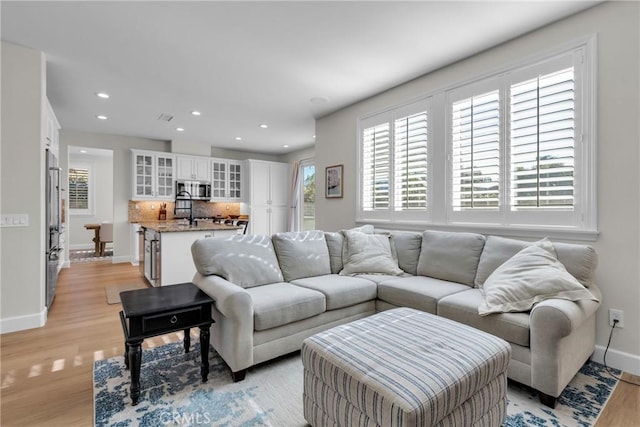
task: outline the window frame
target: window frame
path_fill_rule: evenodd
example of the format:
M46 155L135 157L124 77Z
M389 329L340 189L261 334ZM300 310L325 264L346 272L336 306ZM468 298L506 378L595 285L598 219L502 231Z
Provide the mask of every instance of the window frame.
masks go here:
M68 172L72 169L87 170L88 177L87 188L88 205L87 209L83 209L71 208L70 199L68 202L68 206L69 214L73 216L90 216L94 215L94 208L95 204L94 197L94 181L93 164L89 163L77 162L69 165L67 174L68 198L70 197L71 192L70 177L72 173Z
M299 164L298 183L298 193L299 201L297 209L298 221L298 231L308 231L304 229L304 169L307 167L314 166L314 178L317 184L317 172L315 166L315 159L311 158L301 160ZM316 186L315 191L314 198L317 198L317 185ZM316 219L314 210L314 224Z
M422 209L396 209L396 193L395 189L396 177L395 173L396 151L395 126L397 120L426 111L427 119L427 183L430 181L431 165L431 158L429 154L432 145L430 136L429 119L431 112L431 95L426 95L418 98L394 108L366 116L358 120L358 157L357 162L360 171L357 192L357 221L390 221L400 223L428 223L430 216L430 188L427 184L426 198L426 207ZM363 150L364 146L363 133L366 129L386 123L389 125L389 202L386 209L380 209L366 210L363 205L364 189L364 157Z
M411 230L422 230L427 224L431 229L469 231L526 237L548 237L590 241L597 240L597 183L596 74L596 35L592 34L504 66L487 73L434 90L416 99L430 99L428 118L428 161L427 202L428 214L415 218L403 218L393 212L394 201L390 200L390 212L373 214L363 210L362 200L363 143L361 134L374 117L391 117L401 109L415 101L405 103L357 118L357 148L359 175L356 215L356 223L371 223L381 227ZM559 210L545 212L541 209L536 212L522 211L510 212L509 199L511 190L509 109L509 86L527 80L520 77L537 68L541 68L567 55L574 55L577 66L574 71L576 98L574 156L574 213L566 215L571 220L557 221ZM473 215L452 215L452 171L449 100L452 94L462 94L466 86L483 85L492 80L499 81L500 97L500 160L501 168L499 213L475 211ZM395 174L392 166L390 174Z

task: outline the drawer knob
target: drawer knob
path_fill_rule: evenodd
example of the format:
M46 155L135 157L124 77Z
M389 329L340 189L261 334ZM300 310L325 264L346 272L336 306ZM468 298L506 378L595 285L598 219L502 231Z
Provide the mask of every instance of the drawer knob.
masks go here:
M173 324L175 324L177 321L178 320L176 316L175 315L170 319L170 323Z

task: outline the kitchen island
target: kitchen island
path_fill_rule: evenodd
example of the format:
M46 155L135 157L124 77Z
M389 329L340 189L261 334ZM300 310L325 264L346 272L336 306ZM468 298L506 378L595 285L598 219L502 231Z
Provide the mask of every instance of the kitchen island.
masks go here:
M191 246L195 240L202 238L213 238L233 236L245 227L240 226L220 224L204 221L199 221L191 225L178 221L155 221L140 223L144 238L143 258L139 261L144 265L141 269L149 283L154 286L163 286L177 284L191 281L196 272L191 253Z

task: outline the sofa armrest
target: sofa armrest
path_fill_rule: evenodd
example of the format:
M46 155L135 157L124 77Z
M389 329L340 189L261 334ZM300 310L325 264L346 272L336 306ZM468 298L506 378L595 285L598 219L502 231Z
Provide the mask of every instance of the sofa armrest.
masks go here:
M230 282L219 276L214 275L204 276L197 272L192 281L198 287L215 300L215 306L222 315L226 317L237 319L249 317L253 319L253 302L251 297L247 291L241 287L235 284Z
M583 322L594 314L600 305L599 302L589 300L571 301L560 299L548 299L535 305L531 312L530 322L532 334L535 332L540 332L560 338L568 336L582 325ZM587 289L600 301L602 297L601 293L598 287L593 285Z
M212 310L212 315L215 322L212 326L211 344L225 361L234 373L240 372L253 365L253 345L254 317L253 300L245 289L218 276L214 275L204 276L197 272L192 280L192 282L215 300Z
M562 391L593 352L595 347L595 314L600 305L599 301L583 300L574 302L560 299L550 299L537 304L531 311L530 324L531 372L531 386L543 393L553 397L559 396ZM589 289L597 299L601 299L601 292L595 285L591 285Z

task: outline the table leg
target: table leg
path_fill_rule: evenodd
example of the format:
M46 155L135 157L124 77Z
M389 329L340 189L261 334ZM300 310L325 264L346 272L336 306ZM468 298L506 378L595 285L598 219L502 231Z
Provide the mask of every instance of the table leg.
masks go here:
M141 359L141 348L142 340L129 343L129 360L131 379L130 395L132 402L132 407L138 404L140 393L140 381Z
M183 341L185 353L188 353L190 348L190 329L188 328L186 329L184 329L184 339Z
M94 242L94 250L95 256L101 256L100 249L100 230L101 229L97 228L95 230L95 236L93 240Z
M124 356L125 368L128 370L130 368L129 351L129 347L127 341L125 340L124 346L125 350Z
M208 356L209 352L210 332L210 324L205 326L200 326L200 335L201 357L201 373L203 382L207 382L207 379L209 371L209 363Z

